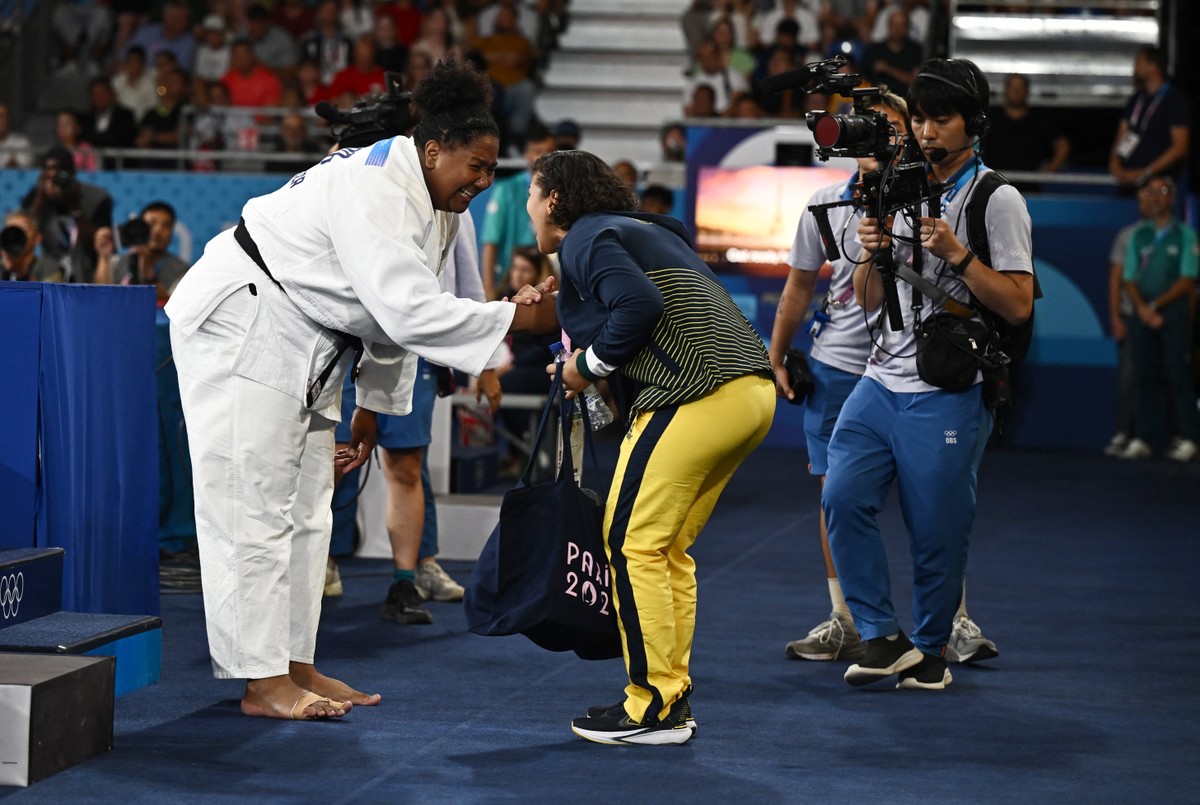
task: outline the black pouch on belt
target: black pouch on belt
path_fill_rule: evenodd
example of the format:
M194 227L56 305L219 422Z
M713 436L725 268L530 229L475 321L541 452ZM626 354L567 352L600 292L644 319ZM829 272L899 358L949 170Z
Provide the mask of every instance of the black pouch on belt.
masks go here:
M981 322L959 318L949 313L941 312L926 318L917 334L916 364L919 376L926 383L953 392L965 391L973 385L977 374L986 361L985 356L989 340L989 332Z

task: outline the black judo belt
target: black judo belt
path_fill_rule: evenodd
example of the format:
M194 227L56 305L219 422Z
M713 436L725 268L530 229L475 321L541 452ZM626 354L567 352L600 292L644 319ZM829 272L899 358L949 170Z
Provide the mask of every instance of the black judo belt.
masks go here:
M330 329L338 339L339 345L338 351L319 376L308 383L306 394L306 406L311 407L320 395L337 365L347 350L353 348L355 352L354 371L356 371L363 352L363 345L361 339L350 334ZM279 281L274 278L262 257L258 247L250 235L242 217L239 221L234 233L235 239L245 252L274 284L286 295L286 291Z

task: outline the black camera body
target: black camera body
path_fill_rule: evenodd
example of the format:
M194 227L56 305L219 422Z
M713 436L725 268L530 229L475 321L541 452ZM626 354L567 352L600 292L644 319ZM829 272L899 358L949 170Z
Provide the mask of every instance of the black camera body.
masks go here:
M120 243L123 248L127 248L147 245L150 237L150 226L140 217L134 217L121 224L117 227Z
M340 148L361 147L406 132L414 123L411 107L411 92L403 91L402 74L388 71L385 75L385 92L380 96L365 98L356 103L350 110L343 111L326 102L317 104L314 111L331 124L330 131Z

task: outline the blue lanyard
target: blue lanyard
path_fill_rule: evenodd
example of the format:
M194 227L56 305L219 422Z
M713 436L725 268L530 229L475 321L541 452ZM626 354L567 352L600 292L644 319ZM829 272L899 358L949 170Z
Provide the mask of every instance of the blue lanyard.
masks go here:
M961 168L948 182L952 186L950 190L942 195L942 214L944 215L951 202L964 187L975 178L978 172L985 167L981 159L976 156Z
M1144 96L1139 98L1137 103L1131 113L1130 118L1130 123L1139 133L1144 132L1146 123L1150 120L1170 86L1169 82L1164 81L1158 92L1156 93L1144 115L1139 114L1141 110Z
M845 187L841 195L841 200L849 200L853 197L856 185L859 179L859 171L856 170Z

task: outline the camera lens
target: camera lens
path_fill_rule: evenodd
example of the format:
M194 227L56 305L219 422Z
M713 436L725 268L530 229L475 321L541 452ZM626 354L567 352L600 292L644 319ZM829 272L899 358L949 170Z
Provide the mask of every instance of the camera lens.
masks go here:
M863 117L847 115L824 115L816 120L813 128L814 138L820 147L827 148L839 147L843 148L873 142L875 131L872 121Z
M28 242L28 237L26 231L15 225L10 225L0 230L0 250L9 255L14 257L20 255L24 250Z

